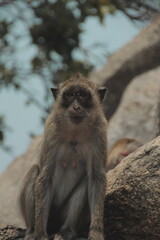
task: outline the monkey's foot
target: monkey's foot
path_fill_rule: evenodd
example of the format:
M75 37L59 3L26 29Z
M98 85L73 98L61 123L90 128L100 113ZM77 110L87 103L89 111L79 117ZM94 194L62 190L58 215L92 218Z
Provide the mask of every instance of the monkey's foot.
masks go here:
M75 240L89 240L86 238L78 238Z
M25 240L35 240L35 235L33 234L27 234L24 239Z
M64 240L64 238L60 235L58 234L57 233L53 239L54 240Z
M91 231L89 234L88 240L104 240L104 236L103 233L96 231Z
M69 227L64 225L60 230L58 234L57 233L53 239L54 240L76 240L76 235L74 231L70 228Z
M37 240L49 240L49 238L47 237L43 237L39 239Z

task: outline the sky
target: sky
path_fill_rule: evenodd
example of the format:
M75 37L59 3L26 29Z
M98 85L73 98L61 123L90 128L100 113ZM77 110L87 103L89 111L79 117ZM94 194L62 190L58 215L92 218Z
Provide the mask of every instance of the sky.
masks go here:
M10 145L13 149L13 153L9 154L1 150L0 151L0 173L18 156L24 153L27 149L31 141L30 132L38 135L43 133L43 127L40 121L41 112L38 108L33 105L27 107L25 103L26 99L25 95L21 92L10 89L8 90L2 89L0 93L0 114L4 115L8 125L12 127L6 135L6 144ZM107 60L107 55L113 53L122 47L132 39L141 30L142 26L137 25L132 22L119 11L116 15L112 16L111 15L106 17L103 26L99 23L98 19L92 17L88 18L83 26L84 32L81 36L81 44L82 48L89 49L91 53L89 56L90 61L92 62L96 69L100 69ZM33 94L37 94L36 95L40 101L43 95L43 89L38 79L34 78L29 81L28 87L33 89ZM32 53L33 49L26 49L22 44L22 53L23 59L28 58ZM82 52L78 51L74 53L77 58L81 58L81 53ZM95 45L98 41L100 43L105 47L99 48Z

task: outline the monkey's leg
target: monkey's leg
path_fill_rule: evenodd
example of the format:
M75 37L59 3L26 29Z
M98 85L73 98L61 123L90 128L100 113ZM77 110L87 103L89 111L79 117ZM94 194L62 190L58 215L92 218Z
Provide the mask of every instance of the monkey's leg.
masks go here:
M89 240L104 240L103 229L103 219L104 207L104 203L106 187L106 179L105 172L104 170L100 168L93 172L92 175L89 180L89 188L88 186L89 192L89 200L91 215L91 221L89 233Z
M32 166L25 177L25 183L23 187L22 191L20 195L20 209L26 225L27 229L26 234L29 237L30 234L31 236L34 230L35 212L35 197L34 190L35 182L39 173L39 166L35 164L35 165ZM33 237L31 238L30 236L30 239L33 239ZM27 239L27 236L26 237L25 239Z
M65 220L64 224L61 229L59 234L58 235L62 236L62 239L65 240L73 240L77 239L77 228L79 228L79 219L86 203L87 201L87 181L85 177L75 189L68 202L68 204L67 209L65 209L67 216ZM57 240L58 240L58 238L54 238Z
M48 239L48 234L47 230L48 224L49 214L52 202L53 196L52 181L52 169L49 164L46 164L46 165L41 171L36 180L35 187L35 233L36 240Z

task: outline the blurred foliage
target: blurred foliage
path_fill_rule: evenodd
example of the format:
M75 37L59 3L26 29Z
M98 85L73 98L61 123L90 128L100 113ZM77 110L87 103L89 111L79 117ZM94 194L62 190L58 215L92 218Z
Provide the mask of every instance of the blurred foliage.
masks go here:
M10 146L8 146L3 142L5 141L3 141L5 137L5 133L11 129L6 125L6 124L4 116L0 116L0 148L4 150L5 151L10 152L12 151Z
M83 32L83 25L88 17L97 17L102 24L106 14L114 14L117 10L121 11L133 21L149 21L155 13L159 10L159 4L157 0L107 0L0 0L0 85L0 89L10 87L25 93L27 97L27 104L33 103L42 109L42 115L49 110L49 106L48 91L49 87L62 81L75 72L79 71L86 75L93 69L92 65L83 54L85 59L79 60L75 57L75 52L78 50L82 51L80 37ZM46 107L41 104L31 90L26 87L28 81L36 76L43 86L45 94L44 99ZM34 46L34 54L31 54L28 64L23 63L23 57L29 50L29 46ZM17 52L22 41L27 41L25 48L23 46L23 52L19 50L19 55L22 55L20 61L17 61ZM4 126L0 121L0 141L2 142L4 138Z

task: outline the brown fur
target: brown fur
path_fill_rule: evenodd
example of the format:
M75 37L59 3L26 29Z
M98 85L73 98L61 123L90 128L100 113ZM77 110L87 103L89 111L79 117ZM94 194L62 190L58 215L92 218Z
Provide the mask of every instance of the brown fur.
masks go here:
M56 99L53 110L47 120L45 128L44 139L39 163L30 170L26 178L24 187L21 194L20 203L22 214L26 223L27 229L26 240L36 239L37 240L46 239L50 236L56 234L54 239L61 239L65 240L80 239L103 240L103 209L106 185L105 170L107 155L107 148L106 131L107 123L102 110L101 101L104 96L105 89L98 90L95 84L89 81L79 74L77 74L61 85L58 90L51 89ZM69 96L64 94L72 89L72 93L77 94L81 93L83 95ZM90 95L85 95L87 90Z

